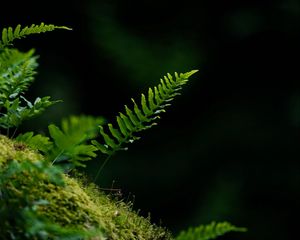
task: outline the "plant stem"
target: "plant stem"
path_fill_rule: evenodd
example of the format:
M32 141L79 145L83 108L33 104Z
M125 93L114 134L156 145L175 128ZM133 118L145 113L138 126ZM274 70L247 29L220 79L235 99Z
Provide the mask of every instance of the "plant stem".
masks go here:
M97 173L93 181L95 183L99 175L103 169L106 164L109 160L111 158L112 154L108 156L108 158L107 156L105 160L97 172Z

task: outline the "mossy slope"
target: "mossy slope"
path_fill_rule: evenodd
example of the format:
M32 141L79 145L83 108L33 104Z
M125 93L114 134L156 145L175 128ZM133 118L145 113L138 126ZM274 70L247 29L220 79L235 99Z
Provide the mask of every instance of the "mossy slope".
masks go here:
M15 198L26 198L32 201L46 200L50 204L41 205L38 210L39 214L45 217L51 221L63 226L87 230L97 228L103 230L104 235L92 239L98 239L125 240L129 239L148 240L171 239L170 234L163 229L150 223L149 219L144 218L139 216L132 210L130 205L121 201L113 200L108 196L103 193L93 184L84 184L79 180L63 174L64 186L60 186L45 180L43 174L34 177L40 181L32 180L32 177L24 172L16 176L14 180L19 182L18 189L12 188L11 195ZM38 161L43 161L41 155L21 144L13 141L0 134L0 168L2 173L12 160L20 162L29 161L33 162ZM10 239L6 236L0 236L0 239Z

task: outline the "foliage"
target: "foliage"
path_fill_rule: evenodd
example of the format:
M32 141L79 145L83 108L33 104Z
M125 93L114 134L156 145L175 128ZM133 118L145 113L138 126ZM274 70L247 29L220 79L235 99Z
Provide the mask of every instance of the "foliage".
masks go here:
M180 94L181 88L197 70L189 72L165 76L158 85L148 90L148 94L142 94L139 106L132 98L133 105L132 109L125 104L125 113L121 113L116 117L117 127L110 123L105 126L103 117L81 116L73 116L63 119L60 127L53 124L48 125L50 137L30 132L18 135L15 140L11 141L0 135L0 140L3 146L0 145L0 214L1 218L0 227L0 237L4 239L72 239L114 239L173 239L168 231L150 223L150 220L140 217L132 210L131 205L121 201L116 203L102 194L98 189L81 183L79 179L71 179L63 171L79 166L85 166L82 162L96 157L96 150L107 156L106 161L117 151L127 149L124 145L139 139L138 133L156 125L161 113L169 106L174 97ZM50 31L58 28L65 29L70 28L41 24L23 28L19 25L14 29L10 27L3 29L0 44L0 127L7 130L12 127L18 127L23 121L39 114L58 101L51 101L50 97L36 98L32 103L23 96L34 79L37 66L37 58L34 54L34 49L24 53L8 48L15 39L23 38L29 35ZM176 240L212 239L230 231L245 231L226 222L218 224L214 222L209 225L190 229L179 234ZM103 144L95 140L100 134ZM64 210L64 214L59 213Z
M197 227L193 228L189 228L187 231L183 231L179 233L179 234L176 238L176 240L207 240L214 239L225 234L225 233L232 232L244 232L247 230L244 228L237 227L227 222L223 222L215 223L217 222L213 222L207 225L201 225Z
M20 134L16 137L16 141L24 143L29 147L33 149L37 150L45 154L46 154L53 148L53 144L48 137L44 136L40 134L34 135L34 133L32 132L26 132L28 133Z
M197 72L197 69L189 72L179 74L175 72L175 78L170 74L161 79L159 85L153 88L149 88L147 97L143 94L141 94L141 106L140 108L133 98L132 101L134 105L132 110L125 104L125 114L120 112L116 119L118 127L116 129L110 122L107 126L110 132L109 134L105 133L104 127L100 126L100 132L106 144L101 144L95 140L92 142L101 152L108 155L113 155L116 151L128 149L123 147L124 144L133 142L140 138L134 134L147 129L148 129L157 124L156 120L160 118L160 113L165 112L165 107L170 106L170 102L178 95L182 85L186 84L190 76Z
M49 133L51 138L39 134L35 136L33 132L28 132L17 136L16 140L25 144L30 147L39 151L44 154L45 159L49 162L62 165L66 168L70 169L76 166L85 166L82 162L90 159L96 157L97 148L94 146L88 143L89 140L95 138L97 135L98 126L104 123L104 119L101 117L86 116L83 115L79 116L71 116L62 120L61 127L51 124L49 126Z
M39 25L33 25L23 28L22 30L20 24L13 30L11 27L3 29L0 44L0 123L0 127L8 129L12 127L18 127L23 121L39 115L41 113L47 108L58 101L51 101L50 97L36 98L32 103L22 95L28 90L28 86L33 82L36 73L35 69L38 67L37 58L34 54L34 50L23 53L15 49L6 48L16 39L23 38L32 34L36 34L53 30L57 28L67 29L69 28L50 25L46 25L42 23Z
M95 151L98 149L92 145L86 144L87 135L82 134L81 136L77 131L71 132L61 130L56 126L52 124L49 127L49 132L55 144L55 146L51 151L50 155L50 159L53 159L52 163L59 162L69 160L73 165L78 166L85 166L80 162L83 161L89 160L93 157L96 157Z
M11 28L13 27L3 28L1 37L2 41L0 41L0 49L2 49L6 47L12 43L15 39L18 39L23 38L29 35L43 33L57 29L60 29L71 30L71 29L64 26L56 26L52 24L47 25L47 24L42 23L39 25L32 24L31 26L27 26L23 28L22 29L20 23L15 29Z

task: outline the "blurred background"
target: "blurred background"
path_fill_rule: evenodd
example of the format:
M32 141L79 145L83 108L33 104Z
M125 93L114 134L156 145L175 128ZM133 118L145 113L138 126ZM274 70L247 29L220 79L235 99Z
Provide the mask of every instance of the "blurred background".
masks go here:
M146 217L150 211L153 221L166 227L176 234L181 229L214 220L221 221L226 220L250 230L245 234L231 234L222 239L261 239L265 240L292 239L299 223L300 179L299 145L300 141L300 80L299 76L300 2L295 0L193 1L132 1L110 0L62 1L53 0L48 3L26 1L2 8L0 22L2 27L44 22L72 27L73 31L58 31L40 36L35 36L16 43L16 47L25 50L35 47L40 59L39 75L30 93L32 97L49 95L65 101L52 108L41 117L26 124L24 128L44 132L50 122L59 123L61 118L73 114L87 114L104 116L108 121L114 121L114 116L123 109L124 104L130 104L130 97L138 98L140 93L157 84L160 77L169 72L184 72L194 69L200 69L162 118L159 125L142 135L142 140L131 145L129 151L119 153L107 164L98 180L99 187L121 189L123 198L134 202L134 208ZM102 162L100 158L90 163L85 171L92 177Z

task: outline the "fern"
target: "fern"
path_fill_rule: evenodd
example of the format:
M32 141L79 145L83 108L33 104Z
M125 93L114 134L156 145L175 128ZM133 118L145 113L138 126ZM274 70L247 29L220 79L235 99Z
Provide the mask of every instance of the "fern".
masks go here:
M53 144L48 137L43 136L40 134L34 135L34 133L32 132L26 132L28 133L20 134L16 137L16 141L23 143L24 143L31 148L39 151L45 154L46 154L53 148Z
M28 133L17 135L16 140L32 148L41 152L47 160L53 164L65 164L69 168L76 166L85 166L82 162L90 159L96 157L95 151L97 150L94 145L88 144L88 140L95 138L98 134L98 126L104 123L104 119L101 117L95 117L82 115L80 116L72 116L65 118L61 121L61 127L58 127L53 124L48 126L51 139L40 134L34 135L33 131Z
M59 101L51 101L50 97L36 98L34 102L31 102L24 98L23 94L27 91L29 86L34 80L35 70L38 66L37 62L37 58L34 54L34 50L31 50L25 53L20 52L15 49L6 48L16 39L23 38L29 35L50 31L58 28L63 29L70 29L64 26L46 25L42 23L39 25L33 25L23 28L19 25L14 29L11 27L2 29L2 36L0 42L0 127L8 130L12 127L18 127L23 121L36 116L43 112L47 108L58 102Z
M2 34L0 44L0 49L3 49L8 46L16 39L20 39L25 37L29 35L43 33L57 29L62 29L71 30L70 28L63 26L56 26L52 24L46 24L42 23L39 25L32 24L31 26L27 26L23 28L22 28L20 24L14 29L12 27L4 28L3 27Z
M65 185L62 169L53 165L58 163L69 168L77 166L85 166L83 162L97 156L95 151L99 150L107 157L97 174L95 179L109 158L118 151L127 149L125 145L139 139L138 133L157 125L157 121L173 99L178 95L182 87L197 70L174 75L169 74L160 80L159 84L153 88L149 88L147 94L141 94L140 105L132 98L133 105L132 109L125 104L125 111L117 116L115 126L111 123L104 125L104 119L87 116L73 116L63 119L60 128L52 124L48 126L50 138L39 134L35 135L31 132L18 135L13 150L22 149L24 144L40 152L43 156L37 154L37 158L33 161L26 161L10 158L7 165L0 169L0 217L5 220L0 222L0 236L8 236L13 239L97 239L104 238L102 230L90 228L88 223L81 228L74 225L74 228L50 222L44 217L40 216L37 210L44 205L50 204L47 200L30 198L32 188L24 188L24 185L35 186L41 181L54 187ZM23 95L33 81L37 66L37 58L34 54L34 49L24 53L8 48L15 39L23 38L29 35L60 29L70 29L63 26L48 25L42 24L23 28L19 25L14 29L10 27L3 29L0 41L0 127L8 129L20 125L22 121L35 116L58 101L50 101L50 97L37 98L33 103L27 100ZM244 232L245 228L236 227L227 222L219 223L213 223L182 231L175 240L205 240L214 239L229 232ZM99 134L102 139L101 143L95 140ZM11 196L21 196L12 201ZM164 234L155 238L165 237L165 232ZM66 201L73 201L73 198ZM131 236L135 236L134 231Z
M62 120L61 129L53 124L49 125L49 131L50 135L54 142L54 146L46 158L53 163L67 163L68 168L76 166L85 166L82 162L90 159L96 157L96 153L94 152L98 149L94 146L88 143L88 140L97 136L97 127L99 124L103 124L104 119L99 117L83 116L72 116Z
M207 225L201 225L195 228L190 228L186 231L182 231L176 238L176 240L207 240L214 239L225 234L229 232L245 232L247 228L243 228L237 227L227 222L215 223L217 222L213 222Z
M175 73L175 78L170 73L162 79L160 79L160 84L153 88L149 88L147 97L143 94L141 94L141 103L139 107L133 98L132 100L133 104L133 109L131 109L125 104L125 113L121 113L116 118L118 127L114 127L110 122L106 127L109 132L106 132L104 127L100 125L100 133L104 140L103 144L95 140L91 142L104 154L110 156L120 150L127 150L123 146L127 143L131 143L140 138L135 134L147 129L148 129L157 124L156 120L160 118L160 113L165 112L165 108L169 106L174 97L180 94L179 92L181 89L182 85L186 84L190 76L197 72L197 69L189 72L179 74Z
M84 140L84 136L73 136L63 132L56 126L52 124L48 126L50 135L54 141L56 148L54 148L52 153L50 159L53 159L52 163L67 161L71 163L75 166L85 166L80 162L91 159L91 157L96 157L95 151L98 150L92 145L81 144Z
M29 85L33 82L35 73L36 74L35 70L38 65L36 61L37 57L33 55L35 50L31 50L25 53L22 53L15 49L5 49L0 55L0 104L4 104L5 100L15 98L21 94L22 94L27 90Z
M94 138L98 135L97 130L98 130L98 126L104 124L105 121L103 117L96 117L85 115L76 116L72 115L74 116L70 116L67 118L62 119L61 123L61 127L63 131L69 135L73 136L75 135L84 136L85 140L89 140Z
M12 127L18 127L23 121L31 118L36 116L40 114L47 108L60 101L50 101L50 97L46 96L47 97L39 98L39 97L32 103L24 98L25 97L17 98L12 101L6 100L6 101L3 105L4 110L5 108L5 113L1 113L0 122L0 127L8 129ZM21 103L25 102L25 106Z

